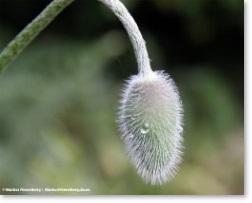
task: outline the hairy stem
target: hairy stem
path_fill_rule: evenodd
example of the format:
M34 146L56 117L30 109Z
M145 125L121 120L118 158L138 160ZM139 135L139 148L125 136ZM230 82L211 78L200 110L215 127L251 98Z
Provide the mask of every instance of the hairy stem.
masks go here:
M38 34L67 6L75 0L53 0L40 14L19 33L7 46L0 54L0 75L11 63ZM144 39L143 38L136 23L123 4L118 0L98 0L107 6L117 16L124 26L128 34L134 49L138 65L138 69L139 73L143 75L148 74L151 70L149 58Z
M98 0L101 2L105 4L108 8L112 10L115 15L117 16L122 23L126 30L133 46L137 61L138 65L138 69L139 73L143 75L147 74L152 71L150 66L150 62L148 54L146 47L145 42L137 25L133 18L122 3L118 0Z
M0 54L0 75L10 64L35 37L57 16L61 11L71 3L75 0L53 0L39 15L20 32L7 46Z

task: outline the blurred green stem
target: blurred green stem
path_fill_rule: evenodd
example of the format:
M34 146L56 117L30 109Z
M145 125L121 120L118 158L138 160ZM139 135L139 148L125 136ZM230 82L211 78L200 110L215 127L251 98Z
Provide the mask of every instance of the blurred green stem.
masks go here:
M44 28L60 13L66 7L75 0L53 0L39 15L20 32L7 46L0 54L0 74L7 68L22 51Z

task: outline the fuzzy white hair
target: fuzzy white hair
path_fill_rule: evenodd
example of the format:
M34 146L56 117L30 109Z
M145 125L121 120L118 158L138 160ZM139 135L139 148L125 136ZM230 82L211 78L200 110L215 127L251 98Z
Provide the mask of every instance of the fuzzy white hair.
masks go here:
M127 153L131 161L136 168L139 175L147 182L149 182L154 185L157 184L161 184L171 179L176 173L178 165L181 161L182 137L182 104L176 87L169 75L159 71L155 71L147 76L136 75L130 78L124 88L121 99L118 118L118 122L120 127L121 137L124 142Z

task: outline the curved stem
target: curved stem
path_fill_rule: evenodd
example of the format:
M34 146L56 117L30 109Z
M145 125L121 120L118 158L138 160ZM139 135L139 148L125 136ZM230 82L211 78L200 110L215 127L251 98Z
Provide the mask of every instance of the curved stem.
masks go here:
M22 51L46 26L66 7L75 0L53 0L39 15L20 32L7 46L0 54L0 75L10 64Z
M7 46L0 54L0 75L8 66L39 33L67 6L75 0L53 0L40 14L19 33ZM112 10L114 14L118 17L124 26L128 34L134 49L138 65L138 69L139 73L143 75L147 74L152 71L150 65L148 54L146 47L145 42L139 30L137 25L134 20L125 7L119 0L99 0Z
M105 4L108 8L112 10L115 15L119 18L126 30L128 34L134 49L134 50L138 65L138 70L140 74L145 75L152 71L151 69L150 62L148 54L146 47L145 42L137 25L133 18L122 3L118 0L98 0L101 2Z

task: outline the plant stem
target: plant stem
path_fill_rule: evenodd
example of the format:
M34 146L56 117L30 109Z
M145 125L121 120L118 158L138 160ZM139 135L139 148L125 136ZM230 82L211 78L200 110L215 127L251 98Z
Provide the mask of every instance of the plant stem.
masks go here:
M151 69L150 62L145 42L137 25L133 18L123 4L118 0L98 0L101 2L107 6L107 7L113 11L113 12L119 19L122 23L126 30L128 34L134 49L135 54L137 61L139 74L144 75L142 76L146 75L152 71Z
M19 33L7 46L0 54L0 74L5 70L24 49L53 19L67 6L75 0L53 0L40 14ZM138 70L140 74L145 75L152 71L150 66L150 62L148 54L146 47L145 42L137 25L132 17L123 4L118 0L98 0L100 1L113 11L113 13L117 16L124 26L128 34L134 49L138 65Z
M0 54L0 75L22 51L43 29L67 6L75 0L53 0L39 15L20 32L7 46Z

